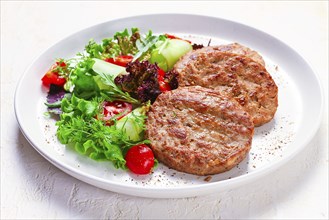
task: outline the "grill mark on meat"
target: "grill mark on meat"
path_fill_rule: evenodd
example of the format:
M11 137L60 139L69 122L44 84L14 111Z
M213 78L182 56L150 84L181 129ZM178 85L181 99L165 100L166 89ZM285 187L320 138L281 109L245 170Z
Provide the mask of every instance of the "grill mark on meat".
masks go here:
M176 137L180 139L186 139L187 137L187 135L185 129L181 128L174 128L169 131Z
M235 98L253 118L255 126L259 126L269 121L274 117L278 104L277 97L278 89L273 79L263 66L246 56L224 52L214 49L214 47L204 48L191 52L183 57L174 67L178 74L178 78L179 86L186 86L197 85L218 90L225 94L230 98ZM193 56L193 61L188 58Z
M197 131L199 133L205 133L209 134L206 139L208 142L217 143L223 144L228 141L231 140L239 139L239 136L235 136L233 132L230 132L230 129L235 129L232 127L236 126L236 130L237 130L241 133L245 133L248 131L243 129L244 127L240 125L233 125L232 123L228 122L216 122L216 116L209 114L206 113L202 114L198 114L198 112L193 112L195 113L191 113L196 115L196 117L192 118L187 122L183 122L183 126L189 127L189 134L193 134L193 131ZM196 137L195 140L193 135L189 138L192 144L194 140L197 142L206 138L202 137L204 138ZM179 114L179 116L183 116L185 114ZM186 125L189 124L189 126Z
M157 159L161 162L177 170L198 175L204 175L213 174L226 171L234 166L244 158L250 149L253 132L253 124L249 115L233 99L229 99L225 96L217 91L197 86L181 87L175 90L161 94L153 104L148 114L146 136L150 139L152 149ZM163 112L167 112L164 117Z
M230 43L232 44L214 46L205 48L202 48L206 51L213 50L221 51L222 52L226 52L243 55L250 58L259 63L263 66L265 66L265 62L263 58L255 51L247 47L237 43Z

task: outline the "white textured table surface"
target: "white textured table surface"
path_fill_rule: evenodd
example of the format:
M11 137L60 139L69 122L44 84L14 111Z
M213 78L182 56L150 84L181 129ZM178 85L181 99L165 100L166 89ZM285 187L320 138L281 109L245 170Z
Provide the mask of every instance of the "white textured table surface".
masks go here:
M15 118L13 103L15 87L22 73L42 51L59 40L77 31L95 24L121 17L150 13L180 12L216 16L243 23L266 32L280 39L292 47L308 61L321 80L326 100L328 99L328 2L307 1L286 3L280 2L255 2L251 3L237 2L174 2L128 1L116 2L56 2L52 1L38 2L17 2L1 1L1 219L41 219L45 218L52 219L155 219L159 218L210 219L244 218L281 219L285 218L328 219L328 101L325 105L325 113L319 131L306 148L291 161L271 174L253 183L222 193L199 197L176 199L149 199L118 194L93 187L66 174L52 165L36 152L21 133Z

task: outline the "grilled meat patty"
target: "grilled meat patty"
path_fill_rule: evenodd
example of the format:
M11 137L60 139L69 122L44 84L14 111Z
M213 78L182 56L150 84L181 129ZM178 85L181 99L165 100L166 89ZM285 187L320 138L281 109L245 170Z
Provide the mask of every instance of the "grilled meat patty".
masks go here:
M254 130L253 123L249 115L235 100L230 98L218 91L198 86L191 86L189 87L179 87L178 89L160 94L149 110L146 125L146 136L151 142L151 147L156 157L159 161L176 170L198 175L207 175L220 173L229 170L245 158L250 149Z
M278 88L274 81L263 65L244 55L228 52L223 52L220 48L216 47L207 47L190 52L184 56L175 64L174 69L177 73L179 86L190 86L199 85L203 87L215 89L238 101L251 116L255 126L260 126L268 122L273 118L278 106Z

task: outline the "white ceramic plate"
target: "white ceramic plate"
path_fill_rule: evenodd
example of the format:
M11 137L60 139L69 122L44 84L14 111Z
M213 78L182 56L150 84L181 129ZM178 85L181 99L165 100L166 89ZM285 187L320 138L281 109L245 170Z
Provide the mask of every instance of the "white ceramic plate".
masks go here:
M243 185L267 174L287 162L307 145L319 127L323 107L322 92L317 78L303 58L289 47L277 39L265 33L244 25L222 19L202 16L174 14L163 14L132 17L107 22L85 29L66 38L52 46L37 58L23 75L17 87L15 97L15 107L16 115L20 128L27 139L38 152L53 164L65 172L83 181L98 187L112 191L126 194L146 197L165 198L196 196L230 189ZM94 38L98 42L104 38L111 37L115 32L132 27L139 27L143 34L150 29L155 33L169 33L188 38L197 43L207 44L211 38L211 45L229 42L239 42L259 52L264 58L266 62L266 67L273 77L279 88L279 107L274 119L267 124L256 129L251 150L248 157L231 171L208 177L202 177L181 173L166 167L160 164L152 175L139 176L113 168L110 162L95 162L72 151L59 143L55 135L56 128L54 120L44 116L46 91L42 88L40 79L54 61L55 58L69 58L82 51L90 38Z

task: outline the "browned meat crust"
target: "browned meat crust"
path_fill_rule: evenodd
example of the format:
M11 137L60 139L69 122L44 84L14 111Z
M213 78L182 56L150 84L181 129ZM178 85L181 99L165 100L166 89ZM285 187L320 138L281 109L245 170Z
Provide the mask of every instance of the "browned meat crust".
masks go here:
M252 139L254 128L252 121L249 115L236 101L217 91L198 86L193 86L189 87L180 87L175 90L161 94L153 104L148 113L148 118L146 124L147 129L146 134L147 138L150 139L152 149L157 159L161 162L174 169L188 173L199 175L206 175L215 174L229 170L245 158L251 147Z
M217 50L224 52L227 52L237 54L244 55L259 63L264 66L265 66L265 62L260 54L259 54L255 51L247 47L237 43L230 43L232 44L214 46L212 47L208 47L208 49L214 48L212 49Z
M278 88L274 81L263 65L246 56L222 51L212 47L206 47L189 53L184 56L175 64L174 68L178 74L178 80L179 86L190 86L197 85L222 91L239 102L250 115L252 118L255 126L260 126L268 122L273 118L278 106Z

